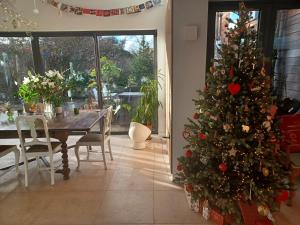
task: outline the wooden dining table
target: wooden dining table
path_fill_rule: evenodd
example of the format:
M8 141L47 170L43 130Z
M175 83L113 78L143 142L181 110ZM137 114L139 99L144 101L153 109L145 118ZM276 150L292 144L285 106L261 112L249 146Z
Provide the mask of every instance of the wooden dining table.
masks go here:
M87 111L81 112L76 116L73 112L67 112L50 119L47 119L48 129L50 136L59 140L62 144L62 158L63 168L55 172L62 173L65 180L69 179L70 170L68 163L68 149L67 142L69 135L75 132L80 133L85 132L89 132L100 120L105 114L107 110L103 109L102 110L92 111ZM15 122L11 122L7 120L7 116L0 116L0 146L1 144L1 139L18 138L17 128ZM30 128L24 124L21 128L24 137L30 137ZM38 133L43 137L43 131L38 129L37 128Z

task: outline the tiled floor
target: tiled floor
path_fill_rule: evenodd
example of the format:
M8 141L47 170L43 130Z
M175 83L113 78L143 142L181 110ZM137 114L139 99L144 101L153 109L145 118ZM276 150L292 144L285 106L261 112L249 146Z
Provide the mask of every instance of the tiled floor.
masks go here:
M16 178L14 169L0 176L0 225L67 225L128 224L174 224L197 224L208 225L212 224L202 218L200 214L191 212L187 205L185 197L181 188L171 182L168 166L168 158L164 141L157 137L147 144L147 149L137 151L130 148L127 136L112 136L112 147L114 155L114 161L109 161L107 171L105 171L101 162L83 163L79 172L75 170L76 164L73 150L70 150L69 158L71 171L70 180L64 182L60 174L56 174L56 183L52 188L50 184L50 178L48 172L37 172L34 161L31 165L29 188L24 188L24 178L22 173ZM300 212L300 200L298 194L294 207L290 208L285 206L281 207L283 211L276 216L279 225L294 225L299 224L297 219ZM86 148L82 148L82 158ZM77 141L75 137L69 141ZM91 157L101 157L96 154Z

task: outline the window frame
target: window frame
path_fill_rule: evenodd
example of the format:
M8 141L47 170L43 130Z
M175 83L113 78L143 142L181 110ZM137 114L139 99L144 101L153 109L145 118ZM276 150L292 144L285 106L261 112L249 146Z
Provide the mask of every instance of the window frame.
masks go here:
M40 37L78 37L80 36L93 37L94 43L95 61L96 75L98 94L98 104L101 109L103 106L101 78L100 61L101 51L100 53L98 42L98 36L112 36L125 35L129 36L142 35L153 35L154 41L153 45L154 51L154 70L157 74L158 67L157 66L157 30L117 30L115 31L52 31L30 32L0 32L0 37L31 37L31 44L33 57L34 67L35 72L40 74L44 73L44 67L42 61L39 40ZM153 127L155 128L154 133L158 133L158 119ZM113 134L123 134L128 133L123 131L117 132L113 132ZM158 118L158 115L155 116Z

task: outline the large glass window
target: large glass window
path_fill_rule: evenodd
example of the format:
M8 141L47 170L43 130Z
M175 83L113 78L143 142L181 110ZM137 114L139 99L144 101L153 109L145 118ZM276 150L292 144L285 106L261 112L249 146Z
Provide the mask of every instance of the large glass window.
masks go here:
M9 101L12 105L16 106L20 104L20 102L16 96L18 87L22 82L24 77L27 76L27 72L34 69L33 61L33 57L31 43L31 39L28 37L0 37L0 105L4 103Z
M40 37L39 40L42 63L45 71L52 70L57 70L63 73L65 79L69 80L70 88L68 93L65 93L66 107L93 108L98 108L97 89L93 70L95 66L94 39L91 37L80 36L78 37Z
M156 40L155 31L134 31L132 32L121 32L121 34L91 32L55 33L31 33L32 39L25 33L17 33L21 37L6 37L7 33L0 38L0 106L9 101L15 105L14 110L22 107L21 102L17 95L18 87L27 75L29 70L41 74L41 75L50 70L56 70L62 73L68 85L67 91L63 92L64 98L64 109L71 109L75 107L83 109L97 109L101 103L104 107L109 105L113 105L114 114L112 132L127 132L130 123L135 113L135 110L142 95L140 91L141 85L146 81L150 79L157 79L156 62L155 52ZM153 125L153 129L157 131L157 118ZM97 93L100 87L103 93ZM97 97L102 94L102 101Z
M274 85L277 96L282 99L286 98L290 98L300 100L300 9L292 9L290 10L280 10L277 12L276 27L274 41L274 59L273 63L274 71Z
M114 116L112 126L112 131L123 132L127 132L130 122L140 98L142 94L139 91L142 83L147 79L156 79L154 64L154 35L122 35L118 36L99 36L98 39L100 55L102 84L104 105L114 105Z
M222 12L216 12L215 31L214 53L214 58L218 58L219 57L218 50L222 43L226 43L227 42L226 33L230 28L234 28L237 21L239 17L235 12L231 11L226 11ZM250 25L256 27L254 28L258 29L258 25L259 11L252 11L251 14L252 20Z

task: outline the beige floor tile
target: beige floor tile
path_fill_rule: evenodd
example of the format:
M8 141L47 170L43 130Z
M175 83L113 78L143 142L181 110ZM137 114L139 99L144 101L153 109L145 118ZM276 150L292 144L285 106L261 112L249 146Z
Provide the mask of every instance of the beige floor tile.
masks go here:
M153 177L154 175L153 170L145 169L123 168L121 169L120 169L115 172L113 177L108 188L108 190L153 190Z
M154 190L183 190L182 187L178 185L173 182L172 183L172 178L170 174L159 174L155 173L154 176Z
M48 201L44 199L43 196L38 193L19 193L13 192L0 201L0 225L14 225L21 224L23 225L32 224L39 214L41 214L43 210L45 210Z
M172 191L154 191L154 219L155 223L173 223L187 224L191 223L198 224L202 224L205 222L201 214L192 212L189 208L183 191Z
M42 225L57 225L70 224L74 225L76 224L80 225L87 224L92 224L98 212L97 211L101 204L104 196L104 192L100 191L95 192L62 192L58 193L50 192L44 192L44 197L47 201L45 209L41 212L40 212L33 225L37 224Z
M99 208L95 222L97 224L115 224L120 223L124 224L135 223L153 223L153 191L107 191L101 207Z

